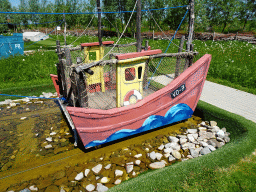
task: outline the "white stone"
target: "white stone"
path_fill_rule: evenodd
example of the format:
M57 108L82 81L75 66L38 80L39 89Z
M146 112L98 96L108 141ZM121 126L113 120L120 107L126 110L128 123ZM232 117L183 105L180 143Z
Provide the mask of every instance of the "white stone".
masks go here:
M92 171L96 174L97 174L101 171L102 167L102 164L98 164L98 165L92 168Z
M33 185L28 188L32 191L38 191L38 188L34 185Z
M114 183L116 185L120 184L122 181L121 179L117 179Z
M52 137L49 137L45 139L48 140L46 141L52 142Z
M190 149L190 152L191 156L195 158L199 156L199 152L198 151L194 149Z
M215 121L210 121L210 126L217 126L217 122Z
M179 144L177 143L171 143L171 148L174 150L180 150L181 148Z
M170 153L165 153L164 156L166 158L168 158L170 155Z
M123 171L119 170L115 170L115 175L116 177L121 176L123 175Z
M198 128L199 132L206 132L207 130L207 128L205 127L200 127Z
M140 165L141 161L140 160L136 160L135 163L136 165Z
M10 105L9 103L10 107L15 107L16 105L16 103L10 103Z
M39 134L37 133L35 134L36 138Z
M100 176L96 176L95 180L99 180L100 178Z
M105 166L106 171L107 170L110 169L111 165L112 164L109 164Z
M50 134L51 136L56 135L56 132L51 132Z
M221 138L224 138L225 136L225 132L222 130L221 130L217 132L217 136Z
M132 164L127 163L126 166L126 171L128 174L132 172L133 170L133 166L134 168L133 161Z
M192 159L194 157L191 155L187 155L187 158Z
M211 151L215 151L217 149L211 145L208 145L208 146Z
M176 151L173 151L172 153L173 157L175 157L177 159L181 159L181 155L180 152Z
M50 144L48 145L46 145L45 148L47 149L52 148L52 145Z
M20 120L24 120L28 118L26 117L21 117Z
M138 158L142 157L142 154L138 154L133 157Z
M160 161L163 155L160 153L156 153L155 156L156 154L156 159Z
M90 184L86 186L86 190L90 192L94 190L95 188L96 187L92 184Z
M75 178L76 181L79 181L83 179L84 177L83 172L80 172L80 174L79 172Z
M189 134L193 134L197 133L197 129L187 129L187 133Z
M161 160L161 163L162 161L165 165L169 164L164 160Z
M104 192L108 190L108 187L107 187L100 183L97 183L97 191L100 192Z
M156 154L153 150L150 154L149 152L149 157L153 160L157 159L156 158Z
M164 153L170 153L174 150L171 148L166 148L168 149L164 149Z
M186 143L182 145L182 149L186 149L195 148L195 144L191 143Z
M171 143L167 143L166 145L165 143L165 147L166 149L171 147Z
M171 143L172 142L176 143L180 140L178 138L171 136L169 136L168 139Z
M87 177L90 171L90 169L85 169L84 173L85 177Z
M133 171L132 176L136 176L136 172Z
M202 141L198 142L200 143L200 145L204 147L209 146L208 143Z
M171 162L176 160L171 154L168 158L168 161Z
M187 135L188 139L189 142L194 142L195 140L195 139L192 134L189 134Z
M145 148L145 151L148 152L149 152L149 148Z
M156 162L149 164L149 167L152 169L157 169L165 167L165 163L161 162Z
M110 180L111 179L107 177L103 177L100 182L103 183L108 183Z
M180 138L180 144L182 145L186 143L187 141L187 139L185 138Z
M164 146L162 143L158 148L158 150L163 150Z

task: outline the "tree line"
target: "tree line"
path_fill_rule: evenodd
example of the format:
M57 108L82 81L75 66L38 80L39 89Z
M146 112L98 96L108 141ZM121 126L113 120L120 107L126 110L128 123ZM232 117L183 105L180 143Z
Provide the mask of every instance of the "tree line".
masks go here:
M252 31L256 32L256 0L195 0L195 31L215 31L219 32ZM93 17L93 14L76 14L80 13L97 12L96 0L57 0L53 1L49 0L20 0L18 6L12 6L9 0L0 0L0 12L30 12L53 13L75 13L65 15L66 22L69 29L81 28L85 28ZM7 32L10 28L10 26L20 28L18 29L41 27L53 27L59 24L54 22L64 19L62 14L8 14L0 13L0 33ZM123 30L129 19L131 14L130 12L120 13L124 11L132 11L135 4L136 0L102 0L101 7L102 12L120 12L118 13L108 13L102 15L102 25L109 30ZM179 24L186 11L186 8L181 8L165 9L150 11L142 11L142 30L146 31L153 30L158 31L158 28L155 22L164 30L175 30ZM142 9L144 10L164 8L181 6L189 4L189 0L142 0ZM128 27L128 32L134 32L136 25L136 14L134 14ZM97 19L93 19L92 26L97 26ZM186 30L186 25L183 25L182 29ZM186 19L188 22L188 15Z

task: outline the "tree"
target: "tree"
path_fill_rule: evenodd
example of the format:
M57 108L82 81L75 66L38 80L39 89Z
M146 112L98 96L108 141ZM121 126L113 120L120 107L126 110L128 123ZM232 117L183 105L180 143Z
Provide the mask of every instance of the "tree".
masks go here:
M255 25L256 21L255 19L256 15L256 1L254 0L240 0L239 2L240 6L239 13L239 18L243 24L242 30L244 30L248 21L252 21L251 22L249 27L256 27Z
M11 10L11 2L10 4L9 0L0 0L0 11L7 12ZM9 23L9 15L5 14L0 14L0 23ZM0 24L0 30L1 34L3 32L7 32L8 28L8 25L6 24Z

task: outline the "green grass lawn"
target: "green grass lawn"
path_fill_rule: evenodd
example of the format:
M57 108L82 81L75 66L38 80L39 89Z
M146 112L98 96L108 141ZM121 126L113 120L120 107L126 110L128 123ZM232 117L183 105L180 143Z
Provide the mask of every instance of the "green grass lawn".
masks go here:
M151 170L143 173L137 177L124 182L119 185L112 188L108 191L139 191L137 192L146 191L228 191L256 191L256 156L251 154L256 148L256 142L255 138L256 132L256 124L240 116L233 114L201 101L199 101L195 114L202 117L205 120L213 120L217 121L220 127L226 127L227 131L231 133L231 142L210 154L182 162L179 162L159 170Z

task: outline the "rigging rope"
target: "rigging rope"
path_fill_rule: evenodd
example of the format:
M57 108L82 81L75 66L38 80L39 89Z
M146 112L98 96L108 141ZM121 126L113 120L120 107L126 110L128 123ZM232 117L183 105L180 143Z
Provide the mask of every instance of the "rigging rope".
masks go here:
M127 23L127 24L124 29L122 33L117 41L112 48L113 49L109 49L111 50L100 60L101 62L104 58L110 54L111 51L112 53L112 51L118 43L124 34L124 33L126 30L128 26L128 24L129 24L133 14L135 11L135 10L137 3L138 0L136 0L133 10L133 11Z
M111 12L86 12L70 13L54 13L38 12L2 12L1 10L0 15L1 13L4 14L33 14L50 15L61 15L66 14L64 15L70 14L74 14L72 15L79 14L97 14L99 13L104 14L123 13L132 13L135 11L127 11ZM171 7L170 7L155 9L150 9L153 11L160 10L164 10L178 8L182 8L188 6L186 5L183 6ZM140 10L143 12L149 11L147 10Z
M178 31L186 16L189 10L188 8L187 10L179 25L174 34L170 42L169 43L169 44L166 49L164 53L166 53L168 50L170 46L170 45L175 37ZM148 86L149 86L152 79L152 78L157 70L162 61L163 57L162 57L159 62L156 68L149 81L147 86L145 87L148 88Z
M71 46L83 35L90 25L95 16L94 14L93 16L86 28L76 40L69 45L70 46Z

